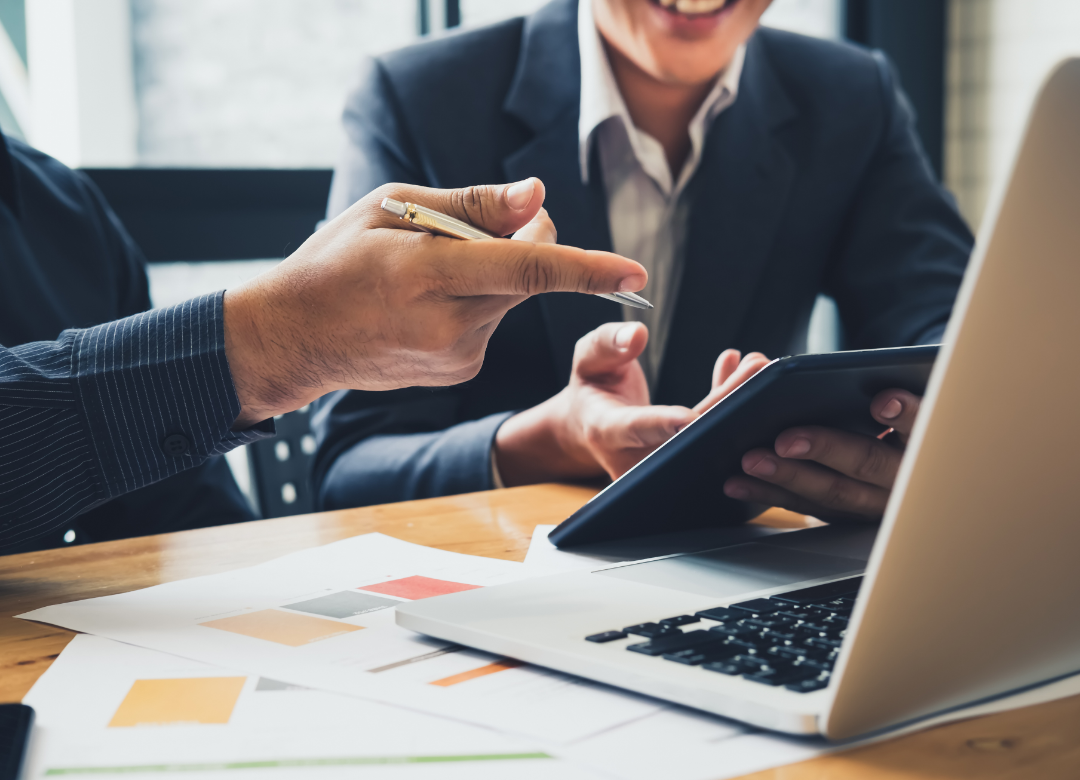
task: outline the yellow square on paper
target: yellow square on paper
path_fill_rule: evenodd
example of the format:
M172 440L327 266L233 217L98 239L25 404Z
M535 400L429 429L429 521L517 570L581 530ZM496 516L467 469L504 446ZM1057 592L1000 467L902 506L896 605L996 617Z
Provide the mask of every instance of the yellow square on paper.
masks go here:
M362 629L363 627L312 616L272 609L268 609L232 617L219 619L199 624L204 626L290 646L296 647Z
M136 680L120 705L109 724L109 728L154 725L199 724L224 724L228 722L246 681L246 677L213 677L207 678L159 679Z

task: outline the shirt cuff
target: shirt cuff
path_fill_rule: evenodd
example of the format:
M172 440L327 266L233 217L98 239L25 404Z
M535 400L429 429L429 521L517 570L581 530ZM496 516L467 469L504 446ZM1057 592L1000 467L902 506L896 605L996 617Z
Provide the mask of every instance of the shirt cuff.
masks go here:
M491 446L490 459L490 464L491 476L494 489L498 490L505 489L506 486L503 481L498 468L494 444Z
M198 464L214 455L274 434L272 419L242 431L230 430L241 410L224 350L223 290L170 307L149 311L89 329L73 332L72 364L78 399L90 427L97 461L101 464L106 492L110 498L160 480Z

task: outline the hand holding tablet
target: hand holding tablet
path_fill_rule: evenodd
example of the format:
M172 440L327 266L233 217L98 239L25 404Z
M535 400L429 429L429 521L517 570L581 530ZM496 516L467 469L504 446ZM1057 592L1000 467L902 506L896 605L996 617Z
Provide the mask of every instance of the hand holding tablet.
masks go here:
M890 389L878 394L870 404L870 413L890 434L874 437L821 426L806 426L787 429L778 436L772 448L757 448L743 455L741 466L746 475L730 476L724 484L724 495L742 501L780 507L803 514L825 518L878 519L883 515L922 397L904 390Z
M761 510L724 492L725 482L732 492L772 504L829 517L878 517L884 505L902 452L889 443L875 439L891 426L906 438L937 351L936 345L798 356L773 361L706 411L605 489L553 532L551 539L560 546L741 523ZM739 474L764 462L777 466L772 473L752 480ZM718 376L728 371L736 358L720 356ZM780 486L761 477L780 479ZM778 444L786 455L776 456Z

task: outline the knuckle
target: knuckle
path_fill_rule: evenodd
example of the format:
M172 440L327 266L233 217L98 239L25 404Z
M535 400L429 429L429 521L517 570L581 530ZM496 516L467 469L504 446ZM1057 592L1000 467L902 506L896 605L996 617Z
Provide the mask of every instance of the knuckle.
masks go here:
M863 445L861 454L853 471L852 476L862 481L872 481L882 475L887 467L886 454L876 442L867 440Z
M800 471L798 464L791 465L786 463L781 458L777 458L777 470L773 475L767 478L767 481L777 485L790 486L797 484Z
M528 253L520 258L517 265L516 276L520 289L521 294L529 296L551 289L553 280L551 270L549 266L532 253Z
M824 492L823 504L828 507L846 509L853 507L856 502L855 489L851 481L840 475L830 478Z
M606 433L602 426L592 423L587 423L583 426L582 433L583 438L591 450L598 450L605 449Z
M452 202L460 217L468 221L474 221L480 224L484 223L486 201L489 195L486 187L475 185L462 188L453 191Z

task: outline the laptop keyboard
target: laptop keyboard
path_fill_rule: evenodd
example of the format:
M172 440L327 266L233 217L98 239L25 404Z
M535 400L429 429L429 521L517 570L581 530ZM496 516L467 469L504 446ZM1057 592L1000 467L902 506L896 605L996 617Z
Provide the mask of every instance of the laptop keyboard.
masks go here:
M811 692L827 686L840 648L862 579L855 577L826 584L678 616L670 617L591 635L585 640L596 643L607 643L634 637L648 641L625 644L626 650L670 662L699 667L705 671L733 676L798 692Z

